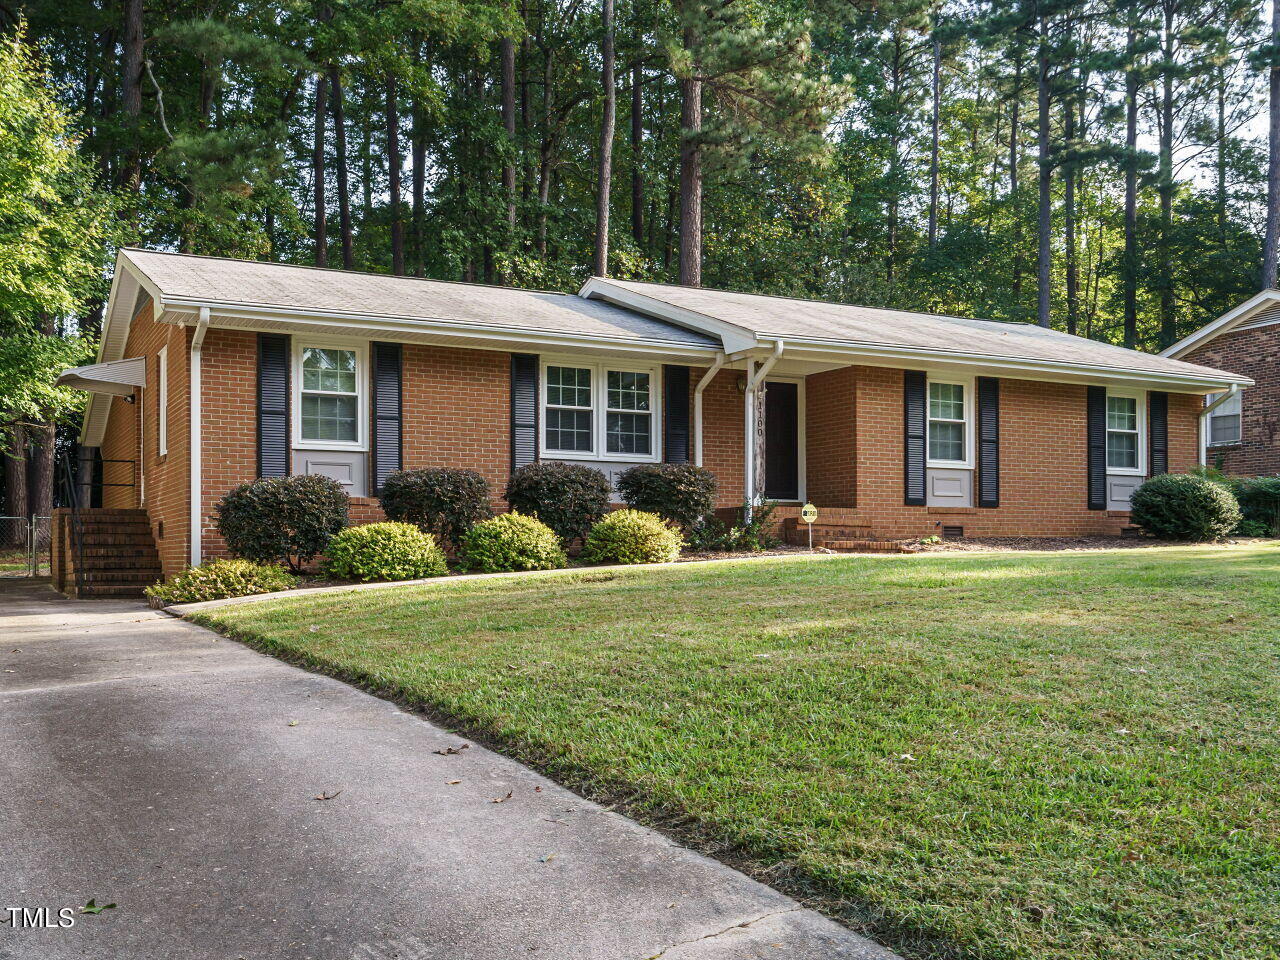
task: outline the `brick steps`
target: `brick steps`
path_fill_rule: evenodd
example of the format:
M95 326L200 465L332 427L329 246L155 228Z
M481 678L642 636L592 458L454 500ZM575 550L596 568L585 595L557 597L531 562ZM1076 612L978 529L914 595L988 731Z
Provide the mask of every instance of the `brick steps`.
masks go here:
M915 546L906 542L890 540L860 539L825 540L821 544L824 548L838 552L912 553L920 552Z
M141 597L145 587L161 579L161 567L147 512L135 509L108 508L81 511L79 521L81 555L75 556L77 544L70 517L65 518L66 567L60 578L64 592L73 597Z

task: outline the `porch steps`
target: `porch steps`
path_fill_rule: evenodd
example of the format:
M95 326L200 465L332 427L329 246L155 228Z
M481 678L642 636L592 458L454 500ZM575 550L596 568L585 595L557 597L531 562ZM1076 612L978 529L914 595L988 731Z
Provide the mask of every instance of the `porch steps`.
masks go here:
M823 545L830 541L859 540L874 540L870 526L857 524L816 522L812 526L813 542L815 546ZM809 532L806 524L789 517L783 524L783 537L788 544L796 546L807 546L809 541Z
M909 542L890 540L862 539L827 540L821 544L824 548L837 552L860 553L864 552L883 553L914 553L919 552L919 548Z
M141 597L145 587L158 581L162 576L160 560L152 534L149 518L145 510L109 508L105 509L87 509L80 511L80 554L77 558L77 544L70 513L61 517L60 532L65 564L55 571L55 585L70 597Z

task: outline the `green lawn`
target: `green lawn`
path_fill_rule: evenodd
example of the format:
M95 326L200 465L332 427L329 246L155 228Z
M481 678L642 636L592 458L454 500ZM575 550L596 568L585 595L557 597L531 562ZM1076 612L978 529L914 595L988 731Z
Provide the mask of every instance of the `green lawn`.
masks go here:
M566 579L507 579L280 600L210 611L200 619L275 652L423 705L593 795L626 798L629 810L689 837L725 844L731 858L791 892L814 894L828 911L911 957L1038 958L1263 958L1280 954L1280 549L1270 545L1093 552L805 559L672 567L656 571L585 571Z

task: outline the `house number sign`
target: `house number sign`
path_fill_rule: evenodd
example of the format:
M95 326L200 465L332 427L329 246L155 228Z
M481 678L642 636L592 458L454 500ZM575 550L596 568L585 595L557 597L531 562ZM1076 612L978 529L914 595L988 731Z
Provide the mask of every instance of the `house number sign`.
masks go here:
M817 508L811 503L805 503L802 508L800 514L800 519L808 525L808 531L809 547L811 551L813 547L812 530L812 525L817 518L818 514Z

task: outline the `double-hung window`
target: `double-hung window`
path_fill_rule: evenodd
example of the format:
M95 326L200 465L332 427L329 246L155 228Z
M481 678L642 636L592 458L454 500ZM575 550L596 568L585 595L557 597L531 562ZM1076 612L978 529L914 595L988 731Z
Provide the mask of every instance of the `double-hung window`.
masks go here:
M968 460L966 389L964 384L930 381L928 385L928 458L931 463L948 464L966 464Z
M1227 398L1208 414L1208 445L1227 445L1241 442L1241 395L1239 392ZM1206 399L1206 405L1212 404L1221 397L1221 393L1209 395Z
M1108 470L1138 472L1141 466L1140 447L1140 425L1139 400L1136 396L1108 394L1106 412L1106 461Z
M299 438L303 443L314 446L330 443L339 446L356 446L362 442L361 408L360 352L356 349L324 346L310 346L303 344L299 358Z
M549 456L567 459L600 459L651 460L655 450L655 417L657 394L656 371L601 364L552 362L543 366L543 418L542 451Z

